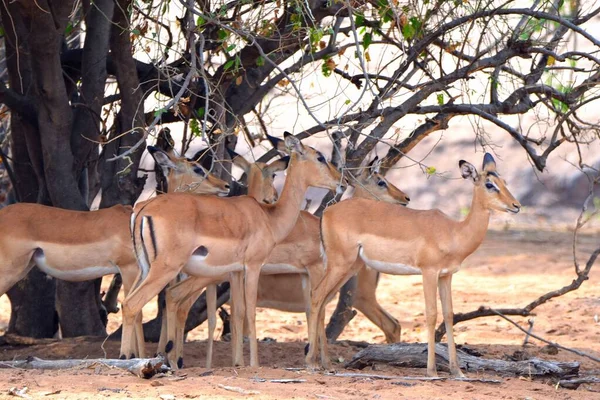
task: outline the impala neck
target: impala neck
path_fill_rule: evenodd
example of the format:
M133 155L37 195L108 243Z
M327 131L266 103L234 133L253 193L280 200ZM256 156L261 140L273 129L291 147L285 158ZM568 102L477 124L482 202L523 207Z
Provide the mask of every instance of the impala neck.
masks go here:
M490 211L484 204L484 195L483 190L479 187L474 187L474 192L470 211L467 217L459 223L458 234L460 236L465 257L475 251L480 245L484 239L489 225Z
M295 225L303 202L308 185L307 180L301 168L296 166L299 162L294 152L291 156L286 178L283 189L278 201L273 205L262 205L268 217L274 239L278 243L287 237Z

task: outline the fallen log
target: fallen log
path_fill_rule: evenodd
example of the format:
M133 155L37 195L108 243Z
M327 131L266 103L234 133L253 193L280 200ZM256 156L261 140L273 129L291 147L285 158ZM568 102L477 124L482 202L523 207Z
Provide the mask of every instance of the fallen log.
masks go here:
M559 386L569 389L573 389L575 390L582 384L600 384L600 377L587 376L589 377L584 377L572 379L562 379L558 381Z
M509 361L494 359L486 359L470 355L463 351L457 349L459 362L461 369L469 372L492 371L500 374L533 377L549 377L565 379L579 376L579 362L555 362L534 358L522 361ZM362 369L376 363L384 363L396 366L410 368L426 368L427 360L427 345L419 343L412 344L406 343L398 343L387 345L372 345L358 352L344 367L349 368ZM436 346L436 360L438 369L449 372L448 352L446 345L438 344Z
M47 370L56 370L76 368L88 368L100 365L127 370L138 377L148 379L160 372L166 372L169 370L163 357L158 357L147 359L131 359L127 360L113 359L78 359L56 360L46 360L35 357L30 357L25 360L7 361L0 361L0 368L38 369Z

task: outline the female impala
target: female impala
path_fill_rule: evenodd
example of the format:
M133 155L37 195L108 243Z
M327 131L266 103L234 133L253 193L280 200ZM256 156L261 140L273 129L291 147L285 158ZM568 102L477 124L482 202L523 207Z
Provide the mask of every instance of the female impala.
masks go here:
M320 248L319 218L303 210L288 237L274 248L262 269L258 287L257 306L266 307L292 312L305 312L308 316L310 305L310 282L317 282L322 278L323 270ZM164 338L163 343L171 343L165 347L159 346L159 351L165 350L167 354L174 352L177 365L181 368L182 362L185 322L190 309L205 286L207 287L208 342L207 349L207 368L211 368L214 332L216 324L216 293L213 285L206 285L214 279L199 277L191 277L166 290L167 311L166 315L168 332L160 332L162 337L166 333L169 339ZM376 294L378 272L367 268L361 268L358 277L357 293L354 306L384 331L387 341L392 343L400 340L400 324L377 303ZM379 174L379 164L376 159L359 174L354 183L355 189L354 196L405 205L410 201L409 197ZM232 161L248 173L249 195L257 199L260 192L262 176L268 175L269 171L250 164L242 157L232 152ZM241 327L233 327L236 332L241 332ZM226 280L227 276L220 276L217 280ZM269 137L275 147L278 143ZM276 273L282 270L286 273Z
M436 295L438 284L448 339L451 375L463 376L457 360L453 334L451 287L452 274L459 270L463 260L477 249L483 240L487 229L491 209L518 213L521 205L508 190L503 179L499 177L493 157L486 153L483 162L483 172L479 174L473 164L460 160L459 165L463 179L471 178L475 186L470 213L464 221L455 221L438 210L415 210L363 199L354 199L336 204L325 211L321 222L322 242L325 253L326 272L322 281L315 286L311 294L311 312L309 326L309 351L305 359L310 368L316 368L315 354L319 343L322 367L329 368L330 364L327 354L324 325L324 304L327 298L333 295L346 280L356 272L357 261L361 260L368 266L380 272L399 275L422 274L425 299L425 313L428 332L428 353L427 372L429 376L436 376L434 332L437 314L436 305Z
M130 206L119 205L95 211L74 211L28 203L19 203L0 209L0 230L10 234L0 237L0 295L4 293L17 282L25 277L31 268L35 265L50 276L67 281L82 281L94 279L110 274L121 273L125 295L129 292L140 272L131 244L131 235L129 225L132 210ZM171 171L168 175L172 187L176 187L175 179L190 183L194 181L195 193L227 195L229 191L227 183L210 174L200 166L182 159L176 159L156 149L148 148L156 160ZM134 344L136 354L144 355L143 340ZM135 329L142 336L140 315L136 320Z
M170 295L175 287L186 287L191 284L196 287L192 282L202 281L201 288L206 287L208 309L216 309L216 283L207 284L206 282L221 282L228 279L228 274L224 274L217 279L191 276L182 281L170 286L166 291L165 303L167 308L163 314L161 332L157 353L164 353L173 362L173 354L177 354L176 363L171 363L172 369L182 364L182 349L178 349L179 341L173 340L181 335L181 346L183 346L183 338L187 314L200 293L186 302L185 314L176 329L178 333L172 332L173 337L168 337L168 326L170 318L167 317L170 310L174 309L174 305ZM258 162L250 163L232 151L229 151L233 163L243 169L247 176L248 192L253 198L266 204L276 203L278 196L277 191L274 186L274 178L276 173L287 168L289 161L289 157L284 157L269 164ZM216 312L210 313L206 315L213 332L216 325ZM212 340L209 344L208 354L212 354ZM207 369L211 366L209 357L207 359ZM184 314L177 310L178 315ZM175 341L175 348L172 346ZM177 304L177 308L182 307Z
M256 291L261 268L274 246L285 238L296 223L305 192L310 185L334 190L342 181L341 173L317 151L303 144L291 134L285 133L285 145L292 149L288 175L279 201L274 205L261 204L251 197L243 196L224 199L182 194L168 194L136 205L132 221L134 248L143 270L148 272L147 276L125 300L123 307L123 319L132 321L144 305L181 271L198 276L219 276L225 273L232 273L233 319L239 321L245 314L249 325L251 358L250 366L258 366L258 358L255 325ZM124 356L135 338L130 323L123 330ZM234 342L234 363L242 364L241 341Z

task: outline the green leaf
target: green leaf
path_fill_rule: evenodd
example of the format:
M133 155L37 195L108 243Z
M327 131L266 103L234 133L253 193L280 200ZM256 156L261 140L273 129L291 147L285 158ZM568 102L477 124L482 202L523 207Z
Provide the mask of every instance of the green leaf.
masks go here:
M189 124L191 132L195 137L199 137L202 135L202 131L201 131L199 122L195 119L191 119Z
M74 27L72 23L70 22L69 22L65 29L65 33L64 31L65 36L67 36L73 31ZM4 30L2 33L2 37L4 34Z
M355 26L358 27L365 26L365 20L364 16L359 14L360 15L356 15L355 22Z
M573 68L575 68L577 64L577 60L570 58L568 59L569 65Z
M345 102L345 105L347 105L351 104L351 100L349 99L348 98Z
M132 34L139 36L141 33L139 29L134 29L130 32L132 32Z
M203 107L201 107L196 110L196 111L199 118L200 118L204 117L205 113L205 108Z
M196 21L196 26L200 28L200 27L204 26L204 25L206 22L202 16L198 16L197 20Z
M439 106L440 104L440 106L444 105L444 95L442 94L437 94L437 101Z
M416 32L412 24L407 24L402 27L402 33L404 37L406 40L410 40L414 37Z
M363 36L363 46L365 50L367 49L372 42L372 33L370 32L366 32Z
M0 37L6 36L5 35L5 31L3 26L1 24L0 27Z
M228 52L229 52L233 50L234 48L235 50L236 44L232 44L230 45L226 48L227 53Z
M263 56L259 56L256 60L256 64L259 68L260 67L264 66L265 62L265 60Z
M231 59L225 63L224 66L224 70L228 70L232 67L234 66L235 60L236 59Z
M217 32L217 34L218 38L223 41L224 40L229 36L229 32L225 30L221 29Z
M426 173L431 176L432 174L433 176L436 172L437 171L435 167L431 166L426 168Z
M161 108L157 110L154 113L154 118L159 117L163 114L167 112L168 111L164 108Z

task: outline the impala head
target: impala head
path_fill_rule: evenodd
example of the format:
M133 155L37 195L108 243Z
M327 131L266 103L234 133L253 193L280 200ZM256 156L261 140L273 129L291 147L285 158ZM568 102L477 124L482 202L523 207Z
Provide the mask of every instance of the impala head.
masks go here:
M161 167L168 182L168 192L184 191L199 194L214 194L223 197L228 196L230 188L228 183L210 173L200 165L200 163L195 161L176 157L154 146L147 146L149 152Z
M274 186L274 180L276 172L286 170L289 160L289 156L275 161L268 165L262 162L251 163L246 160L240 155L229 149L227 149L234 164L243 169L247 176L248 188L248 194L253 197L258 201L267 204L272 204L276 202L278 198L277 192Z
M273 147L283 154L290 155L290 160L307 179L309 186L324 188L334 191L341 191L346 184L341 172L325 158L323 154L309 146L304 145L294 136L288 132L284 132L284 140L279 139L268 135L267 136Z
M384 176L380 174L380 168L382 160L378 160L378 156L367 166L366 166L356 178L354 197L372 198L390 203L399 204L406 206L409 203L410 199L404 192L386 180Z
M492 154L486 153L483 160L482 172L480 174L473 165L463 160L458 161L463 179L472 179L475 185L475 190L479 190L483 196L483 201L486 208L505 212L518 213L522 205L514 197L507 188L505 180L500 177L496 169L496 164Z

